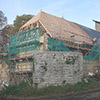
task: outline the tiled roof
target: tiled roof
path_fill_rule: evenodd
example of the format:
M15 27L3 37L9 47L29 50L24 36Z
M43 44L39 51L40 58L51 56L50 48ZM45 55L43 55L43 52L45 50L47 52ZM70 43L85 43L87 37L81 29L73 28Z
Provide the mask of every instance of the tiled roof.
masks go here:
M79 26L91 37L92 37L93 40L95 38L100 39L100 32L97 31L87 27L80 25Z
M69 38L70 39L74 32L75 36L75 40L79 41L81 43L84 41L90 43L92 43L92 39L95 37L94 35L98 36L96 37L100 37L100 34L99 36L97 35L96 35L97 34L100 33L95 31L90 29L91 30L87 31L86 32L87 28L82 27L79 25L75 23L64 19L65 18L60 18L55 16L42 11L40 11L40 12L26 23L19 29L21 29L25 27L27 27L36 22L39 21L41 24L45 29L50 36L55 38L56 37L67 38L65 39ZM95 34L95 32L97 33Z

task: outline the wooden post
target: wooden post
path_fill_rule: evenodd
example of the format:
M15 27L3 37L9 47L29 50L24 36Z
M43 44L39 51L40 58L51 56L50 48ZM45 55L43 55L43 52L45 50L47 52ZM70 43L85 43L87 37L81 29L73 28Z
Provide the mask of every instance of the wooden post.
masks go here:
M40 46L39 37L40 37L39 34L39 30L38 29L36 30L37 34L37 39L36 39L39 43L38 44L38 48ZM40 27L39 22L37 20L36 27L39 28ZM40 51L40 48L39 49Z
M37 30L37 40L39 40L39 30ZM38 29L39 27L39 23L38 21L36 26L37 26Z
M44 33L44 44L43 49L44 51L48 51L48 38L47 33Z

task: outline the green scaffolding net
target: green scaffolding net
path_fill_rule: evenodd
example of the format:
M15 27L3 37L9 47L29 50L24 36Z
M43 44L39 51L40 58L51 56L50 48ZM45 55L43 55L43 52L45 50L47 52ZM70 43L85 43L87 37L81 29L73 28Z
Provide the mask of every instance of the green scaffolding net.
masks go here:
M8 66L9 64L9 56L7 54L5 57L4 55L3 61L5 61Z
M71 52L71 51L67 46L66 47L62 41L57 41L56 39L49 37L48 40L48 49L52 51L60 51Z
M10 63L6 61L8 61L8 56L9 58L12 54L16 54L17 53L26 51L39 50L39 44L40 32L40 28L33 28L35 29L24 31L26 32L19 33L12 36L10 36L9 45L8 47L7 46L4 52L9 54L9 57L8 55L4 57L4 61L9 64ZM62 41L59 41L53 38L49 37L48 38L48 49L51 51L60 51L67 52L71 52L71 50L65 45L64 44ZM98 57L99 57L99 46L95 45L94 44L91 50L87 56L83 57L83 59L88 60L93 60ZM6 49L8 48L8 50Z
M60 51L71 52L71 51L67 46L66 47L62 41L57 41L56 39L49 37L48 40L48 49L52 51ZM95 45L94 44L91 50L87 56L83 57L83 59L88 60L93 60L98 57L99 57L99 46Z
M90 52L87 56L83 57L83 59L88 60L93 60L98 57L99 57L99 46L95 45L94 44Z
M3 60L0 60L0 64L2 64Z
M40 32L40 28L33 28L35 29L25 31L21 33L18 33L12 36L10 36L9 43L9 56L12 56L10 55L15 54L21 52L34 50L38 50L39 48L39 44Z

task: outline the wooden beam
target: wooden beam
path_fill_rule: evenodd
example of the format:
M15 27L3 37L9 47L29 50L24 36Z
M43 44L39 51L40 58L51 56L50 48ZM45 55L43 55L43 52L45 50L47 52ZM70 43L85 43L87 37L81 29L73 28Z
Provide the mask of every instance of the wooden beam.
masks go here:
M5 56L8 54L6 53L0 53L0 55Z

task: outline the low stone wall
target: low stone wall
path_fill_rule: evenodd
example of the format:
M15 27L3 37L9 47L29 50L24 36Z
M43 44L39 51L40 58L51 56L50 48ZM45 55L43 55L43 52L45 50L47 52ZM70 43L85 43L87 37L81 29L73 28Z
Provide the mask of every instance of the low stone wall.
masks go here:
M81 81L81 79L83 76L83 58L81 53L69 52L36 52L34 53L33 54L34 61L33 66L33 79L34 85L36 85L38 87L42 87L52 85L59 85L69 83L73 83L71 84Z
M10 75L9 74L9 69L8 65L4 62L3 61L0 65L0 90L2 88L3 84L9 84Z
M90 74L88 73L92 73L95 74L100 73L100 70L99 59L96 59L91 61L89 60L83 60L83 71L84 77L86 77Z

